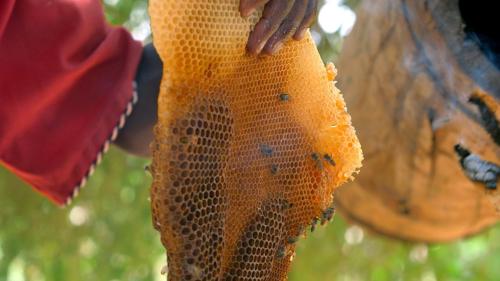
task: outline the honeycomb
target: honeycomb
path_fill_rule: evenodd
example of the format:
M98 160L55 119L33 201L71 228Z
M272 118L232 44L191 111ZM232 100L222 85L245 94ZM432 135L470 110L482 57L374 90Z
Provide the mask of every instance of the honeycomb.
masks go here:
M155 139L151 147L153 154L151 200L154 226L161 234L162 243L167 248L168 266L168 280L285 280L295 251L295 243L309 228L313 229L319 221L324 224L332 218L334 211L332 204L334 189L351 178L361 165L362 153L343 99L333 82L337 73L333 65L324 66L310 35L305 40L288 42L276 56L249 56L245 50L246 40L259 17L258 13L248 18L241 18L238 11L239 0L198 1L150 0L150 11L155 45L164 63L164 75L160 89L158 120L155 130Z

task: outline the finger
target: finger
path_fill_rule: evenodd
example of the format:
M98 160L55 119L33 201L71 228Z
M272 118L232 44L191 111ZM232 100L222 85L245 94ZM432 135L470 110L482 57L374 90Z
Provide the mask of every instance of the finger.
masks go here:
M267 41L277 30L286 16L287 16L295 1L281 0L272 0L267 3L264 9L262 17L256 25L254 29L250 35L247 45L247 50L251 53L257 54L261 52Z
M240 0L240 5L239 9L242 16L245 17L249 16L250 15L258 8L270 1L271 0Z
M301 40L305 35L307 30L313 23L316 18L318 9L318 0L309 0L309 1L304 18L301 24L300 24L293 37L296 40Z
M296 29L301 23L305 15L308 4L308 0L298 0L297 2L296 0L292 9L281 25L278 29L270 38L267 42L263 50L264 53L269 54L273 54L279 50L285 40L289 38Z

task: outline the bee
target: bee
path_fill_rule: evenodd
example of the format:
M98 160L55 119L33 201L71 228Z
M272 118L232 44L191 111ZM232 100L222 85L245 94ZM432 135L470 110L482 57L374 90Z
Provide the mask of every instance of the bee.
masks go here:
M289 237L287 240L288 243L291 244L296 244L294 243L298 242L299 238L299 236L294 236L296 237Z
M145 165L144 168L145 172L151 174L152 174L152 169L151 165Z
M316 153L312 153L311 156L311 158L315 161L319 161L319 155Z
M285 246L279 246L276 253L276 258L277 258L281 259L285 257L286 253L286 251Z
M273 150L270 146L265 144L261 144L260 146L260 150L263 155L267 157L268 157L272 156L274 151Z
M279 96L280 101L285 102L289 101L290 98L288 94L286 93L281 93Z
M282 210L287 210L292 208L293 206L293 204L285 200L284 199L282 206Z
M328 154L324 154L323 158L332 166L336 166L336 163L332 156Z
M408 200L403 198L398 201L399 205L399 209L400 213L404 215L408 215L410 214L410 210L408 206Z
M404 215L409 215L411 211L410 210L407 206L403 206L400 208L400 212Z
M316 228L318 221L319 221L318 218L313 218L312 222L311 223L311 232L314 232Z
M271 167L271 172L274 176L275 175L278 173L279 169L278 165L276 164L272 164Z
M317 168L321 170L323 169L323 165L321 161L320 157L318 153L313 153L312 152L311 157L314 161L316 165Z
M323 212L321 220L321 225L323 225L327 222L331 221L335 213L335 208L336 207L332 206L330 207L329 207Z

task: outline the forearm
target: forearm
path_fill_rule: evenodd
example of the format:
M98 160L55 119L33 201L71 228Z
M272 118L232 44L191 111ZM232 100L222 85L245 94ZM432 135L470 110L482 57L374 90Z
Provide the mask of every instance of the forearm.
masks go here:
M133 110L131 115L127 119L126 123L114 143L129 153L139 156L150 157L149 145L153 139L153 128L157 119L157 100L162 73L162 64L152 44L145 46L135 80L137 84L138 101Z

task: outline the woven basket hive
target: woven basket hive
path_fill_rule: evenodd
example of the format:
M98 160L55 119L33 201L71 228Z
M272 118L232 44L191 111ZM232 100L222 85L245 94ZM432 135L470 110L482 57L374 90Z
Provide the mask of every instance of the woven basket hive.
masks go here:
M500 165L500 137L491 124L500 121L498 106L500 98L500 72L473 41L469 40L465 31L458 0L431 0L417 1L379 0L364 2L357 12L357 22L345 43L338 66L343 71L338 83L347 92L346 97L366 158L362 172L353 183L340 189L336 195L338 210L353 222L385 235L405 240L428 242L443 242L474 234L500 220L500 190L488 190L484 182L472 181L467 175L455 150L458 144L485 161Z

